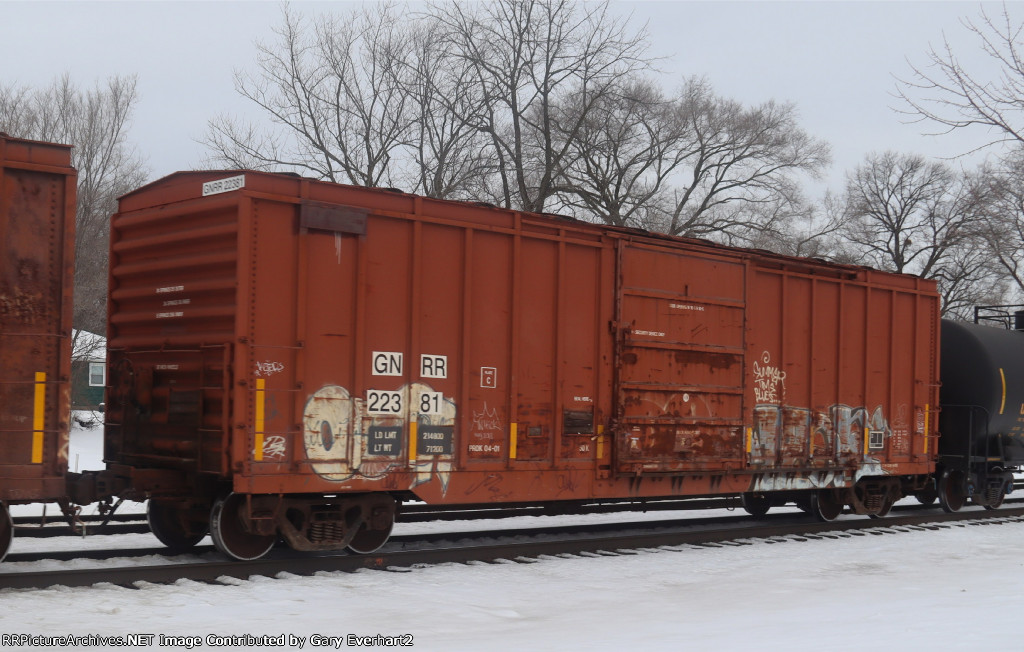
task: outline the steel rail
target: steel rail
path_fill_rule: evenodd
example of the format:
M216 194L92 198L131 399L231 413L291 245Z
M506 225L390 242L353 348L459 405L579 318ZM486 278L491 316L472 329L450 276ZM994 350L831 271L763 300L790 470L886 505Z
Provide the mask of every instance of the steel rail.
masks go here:
M105 583L133 587L139 582L169 583L184 579L217 584L225 579L245 580L253 576L310 575L321 572L350 572L361 569L398 570L425 564L514 561L528 561L543 556L591 553L621 554L632 550L686 545L741 544L750 539L768 540L779 537L801 539L834 537L843 533L884 535L903 530L938 529L942 526L1024 522L1024 508L901 516L882 519L852 518L825 523L803 522L797 528L789 521L777 524L761 521L749 527L717 529L672 529L661 531L608 534L578 538L507 542L410 550L387 551L370 555L330 554L301 554L286 550L274 550L269 557L249 562L227 561L36 572L9 572L0 574L0 588L44 588L56 585L74 587Z
M725 526L723 527L742 527L750 522L750 516L744 513L737 515L684 519L674 519L567 525L554 525L511 529L507 528L499 529L425 533L406 535L393 535L388 542L387 547L405 549L419 545L447 542L496 539L514 537L562 536L596 534L639 530L646 531L669 528ZM139 557L151 555L169 556L166 547L149 547L143 548L92 550L68 550L41 552L9 553L5 563L47 560L106 559L117 557ZM805 521L808 517L803 513L791 512L762 517L766 519ZM212 545L197 546L182 554L200 554L215 550Z
M714 509L732 509L741 507L741 499L734 497L703 499L668 499L628 501L575 505L567 507L560 505L523 505L505 506L489 504L459 505L437 505L415 504L402 506L395 521L401 523L493 519L501 519L525 516L552 516L609 513L663 511L698 511ZM79 518L85 525L88 534L121 534L149 532L145 513L119 513L112 516L108 524L101 526L94 525L102 522L105 517L98 515L87 515ZM16 537L46 538L64 536L82 536L72 530L63 520L55 519L45 523L38 523L39 517L19 516L13 518Z

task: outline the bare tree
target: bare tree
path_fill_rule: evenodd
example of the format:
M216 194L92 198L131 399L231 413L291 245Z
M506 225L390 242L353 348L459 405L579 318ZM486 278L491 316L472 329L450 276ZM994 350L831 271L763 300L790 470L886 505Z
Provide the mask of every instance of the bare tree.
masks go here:
M672 190L670 207L661 230L671 234L702 237L718 233L728 234L751 229L771 228L769 224L757 225L750 220L758 216L778 218L780 207L790 204L797 193L796 175L805 174L816 178L831 160L827 143L810 136L798 126L795 105L770 101L748 108L735 101L716 96L705 80L695 78L687 81L675 103L674 118L681 125L679 131L688 135L680 144L684 171ZM760 205L767 210L755 210Z
M988 165L982 168L980 175L989 181L985 217L982 223L982 232L987 244L987 252L1020 293L1024 293L1024 150L1017 149L996 165Z
M575 139L563 134L566 155L557 173L558 200L561 206L585 218L596 218L608 224L652 228L663 210L659 197L672 174L684 160L679 143L687 131L671 118L671 105L651 80L642 79L637 81L626 80L619 88L595 102L586 116L578 115L584 108L572 101L557 107L556 127L568 123L575 132Z
M32 133L33 125L36 118L33 103L32 89L27 87L10 85L0 85L0 123L2 130L11 135Z
M905 113L921 121L930 121L939 125L942 133L964 128L981 127L989 140L983 147L1001 143L1024 143L1024 52L1021 48L1024 24L1013 21L1005 4L1001 14L993 19L983 9L977 22L963 18L962 23L994 65L989 68L967 69L946 37L940 47L930 47L923 65L911 64L910 78L898 80L897 95L907 106Z
M848 175L844 209L846 220L843 233L861 259L878 268L901 273L909 273L938 280L946 311L960 311L975 302L985 300L999 284L994 280L991 258L985 250L982 227L988 205L987 194L980 176L955 172L945 164L929 162L922 156L886 152L867 156L864 163Z
M677 235L713 237L723 241L750 244L781 243L790 224L810 210L798 189L797 175L817 176L829 161L828 145L807 135L796 124L794 107L770 102L751 108L715 95L706 79L688 78L679 97L669 100L649 81L627 81L595 103L568 147L564 165L559 171L559 197L569 207L612 224L638 226Z
M258 73L235 72L236 91L265 111L278 128L268 131L221 116L211 121L204 143L213 151L213 162L242 168L273 169L284 167L306 171L327 180L370 186L390 186L394 175L393 158L408 139L411 117L404 76L411 69L405 62L408 33L396 14L394 5L382 4L354 10L341 17L323 16L316 20L310 32L305 21L285 6L276 44L259 43Z
M494 197L504 206L542 213L557 190L558 171L565 168L570 149L597 104L616 89L619 81L645 68L650 61L644 57L647 46L645 33L629 31L625 21L610 17L607 2L579 4L566 0L499 0L475 5L452 2L432 7L431 15L461 58L471 67L484 104L476 129L489 135L500 185ZM571 101L575 108L570 112L557 110Z
M846 194L847 227L845 231L846 237L860 248L874 266L901 273L915 273L928 278L950 249L961 243L971 232L971 221L979 215L977 198L969 180L958 176L946 165L928 162L920 155L904 155L889 151L881 154L872 154L848 176Z
M496 166L488 150L490 139L478 129L485 107L482 90L476 82L472 66L454 51L454 46L431 21L426 20L414 25L408 45L408 55L403 63L411 68L402 76L412 113L409 147L412 153L412 166L401 186L431 197L464 199L479 198L486 194L486 179L496 173Z
M216 161L239 167L298 169L326 179L365 185L396 185L435 197L488 200L505 207L541 213L558 207L584 218L684 235L743 242L781 237L789 222L808 211L798 187L800 175L817 176L829 161L828 146L798 128L795 107L770 101L750 108L716 95L704 79L688 79L678 97L666 98L652 80L641 77L651 66L645 34L610 16L608 3L577 3L570 0L504 0L475 4L437 1L424 14L403 22L392 4L308 23L286 8L276 43L259 45L258 73L236 75L238 92L264 110L276 127L268 131L223 118L211 122L206 141Z
M73 144L72 162L78 171L75 259L75 295L74 324L77 332L83 330L101 334L105 332L109 218L117 209L117 197L141 185L147 176L142 161L128 141L127 132L131 115L138 98L135 77L113 77L88 89L80 89L66 74L44 89L35 89L13 86L0 86L0 130L21 137Z
M975 237L957 247L952 248L941 265L936 268L933 278L938 281L943 316L966 320L973 319L974 307L980 305L997 305L1006 303L1009 286L1005 273L994 262L992 257L982 241Z
M784 213L775 218L758 222L781 227L772 229L760 229L752 233L748 245L753 247L766 249L787 255L832 260L836 262L851 262L855 259L845 251L840 235L845 225L845 218L840 201L828 192L819 203L796 198L782 202L770 208Z
M211 149L213 163L259 169L295 169L329 180L373 186L401 184L435 197L490 198L507 207L541 211L556 191L556 176L581 125L556 123L556 106L572 101L580 120L617 80L644 66L644 34L630 34L624 22L610 18L606 4L577 4L567 0L504 0L475 6L455 3L433 5L425 16L400 20L397 5L377 5L336 17L320 17L310 24L286 7L274 44L260 44L256 74L236 73L236 90L263 110L275 126L269 130L222 116L210 122L204 142Z

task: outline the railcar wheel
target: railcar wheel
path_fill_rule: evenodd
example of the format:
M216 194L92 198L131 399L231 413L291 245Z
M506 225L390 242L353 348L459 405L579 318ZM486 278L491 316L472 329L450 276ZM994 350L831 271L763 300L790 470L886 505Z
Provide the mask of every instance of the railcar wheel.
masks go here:
M1003 503L1007 494L1006 495L1005 486L1001 486L999 489L997 494L992 497L988 506L988 509L996 509L1000 507Z
M938 496L940 504L943 510L948 513L952 513L961 509L965 504L967 497L964 492L963 485L962 473L958 471L950 471L946 470L941 476L938 487Z
M926 489L924 489L915 493L914 496L921 505L931 505L938 499L938 493L934 486L930 486Z
M983 507L988 510L994 510L999 508L1003 504L1004 498L1004 494L1000 493L999 497L995 498L990 502Z
M761 517L767 514L772 505L772 501L770 497L764 494L757 494L750 492L746 492L741 495L742 508L749 514L756 517Z
M1005 495L1000 487L998 494L994 491L990 490L981 496L972 496L972 502L977 505L984 507L987 510L993 510L997 509L1003 504Z
M0 502L0 561L3 561L10 548L13 538L13 523L6 505Z
M845 506L843 502L839 500L833 490L824 489L813 492L810 496L810 513L814 515L816 519L823 522L827 522L835 520L842 512Z
M245 531L242 519L242 511L245 507L246 495L231 493L220 498L215 502L211 511L210 526L210 533L217 549L231 558L243 561L254 560L266 555L276 542L277 535L258 535Z
M882 500L882 502L878 510L874 513L869 515L870 518L882 518L888 515L892 508L895 502L894 498L890 495L886 495Z
M368 554L374 552L383 546L387 541L393 529L394 521L392 520L387 529L379 530L369 530L364 522L347 546L348 550L357 554Z
M192 548L207 535L209 528L207 524L189 523L187 510L177 508L151 500L147 503L147 518L151 531L161 543L168 547L171 552L183 552Z

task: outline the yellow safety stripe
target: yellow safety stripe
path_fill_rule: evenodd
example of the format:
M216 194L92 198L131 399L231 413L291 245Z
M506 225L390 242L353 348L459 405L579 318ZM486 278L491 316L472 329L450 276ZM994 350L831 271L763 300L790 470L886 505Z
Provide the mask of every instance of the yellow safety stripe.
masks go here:
M265 426L265 379L256 379L255 416L255 448L254 457L255 461L263 461L263 457Z
M414 420L410 424L410 434L409 457L410 463L415 463L418 455L417 448L417 442L418 422Z
M34 408L33 423L33 437L31 459L32 464L42 463L43 459L43 450L46 404L46 372L36 372L35 377Z

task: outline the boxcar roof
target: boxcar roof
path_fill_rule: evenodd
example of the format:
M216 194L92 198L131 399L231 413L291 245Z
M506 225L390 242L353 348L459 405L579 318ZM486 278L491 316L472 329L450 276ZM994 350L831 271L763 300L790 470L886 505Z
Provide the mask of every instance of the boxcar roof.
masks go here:
M70 167L70 151L73 147L69 145L13 137L0 131L0 160L6 164L17 162L32 165Z
M801 268L829 275L848 275L852 278L867 272L903 279L900 284L934 292L935 282L915 275L879 271L869 267L836 263L818 259L790 256L764 250L730 246L703 239L669 235L632 228L593 223L566 216L548 213L540 214L501 208L487 203L437 199L411 194L395 189L366 187L335 183L287 173L235 170L179 171L152 182L120 197L120 212L123 213L204 198L204 185L244 176L244 187L239 190L247 195L280 201L298 203L305 200L356 206L373 212L445 217L488 225L504 226L517 215L554 229L568 228L597 235L602 234L628 238L641 238L653 244L663 243L669 246L692 247L725 255L757 258L762 264ZM220 190L209 195L226 194L231 191Z

